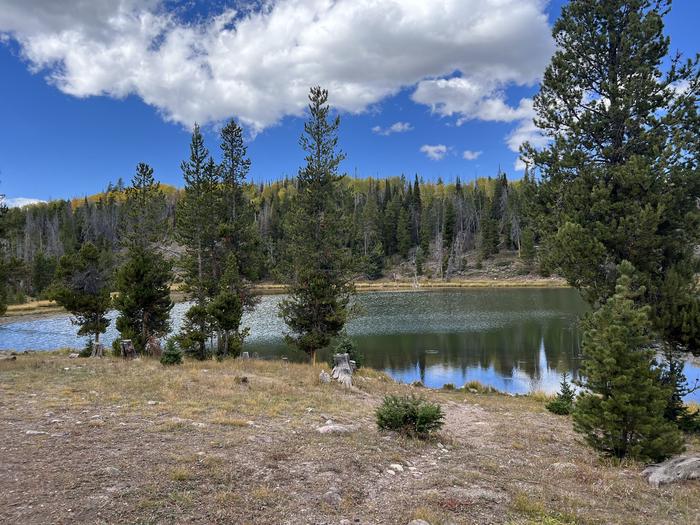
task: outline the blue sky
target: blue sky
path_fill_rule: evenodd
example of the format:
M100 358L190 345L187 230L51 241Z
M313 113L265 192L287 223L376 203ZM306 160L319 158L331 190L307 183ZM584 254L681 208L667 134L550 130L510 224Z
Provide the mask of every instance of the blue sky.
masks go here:
M525 138L537 140L527 102L537 89L537 81L552 50L548 31L563 2L536 0L448 1L388 0L382 12L360 0L278 0L264 12L230 2L194 3L124 0L9 0L0 15L0 189L9 199L24 198L46 199L80 196L104 189L110 181L129 180L137 162L149 162L162 182L182 186L179 164L188 154L189 125L196 120L203 124L208 147L217 154L216 130L221 121L232 116L242 121L248 135L253 181L268 181L295 174L303 159L298 146L306 88L318 82L331 88L331 101L341 108L341 144L348 157L342 168L350 174L380 177L415 173L430 180L494 175L499 166L516 179L517 144ZM700 17L700 1L677 0L665 24L674 48L688 55L698 52L700 40L693 26ZM119 17L107 16L116 3Z

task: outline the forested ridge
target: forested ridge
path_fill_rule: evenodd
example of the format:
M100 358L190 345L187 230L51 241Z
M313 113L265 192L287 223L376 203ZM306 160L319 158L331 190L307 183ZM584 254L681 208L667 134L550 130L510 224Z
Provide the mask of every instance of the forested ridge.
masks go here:
M433 260L432 277L439 278L453 276L468 263L473 265L501 250L521 251L525 242L526 256L532 257L532 232L527 230L528 216L525 207L526 194L534 185L526 173L525 179L509 181L504 173L463 183L458 176L453 182L427 181L419 177L358 178L344 177L343 217L349 222L344 241L357 263L357 276L376 280L389 267L403 261L418 265L417 273L422 273L421 260ZM91 242L101 249L118 254L128 229L124 217L125 185L120 179L104 191L88 197L54 201L9 209L5 218L7 230L7 252L11 269L11 300L20 301L27 297L41 297L52 280L59 257L77 251L85 242ZM297 191L296 177L258 184L247 183L243 186L246 198L253 205L255 226L261 238L261 251L255 262L254 275L256 279L276 279L285 240L283 226L293 206L293 198ZM166 256L174 258L183 251L174 234L175 223L184 190L161 184L166 203L162 219L165 229L160 247Z

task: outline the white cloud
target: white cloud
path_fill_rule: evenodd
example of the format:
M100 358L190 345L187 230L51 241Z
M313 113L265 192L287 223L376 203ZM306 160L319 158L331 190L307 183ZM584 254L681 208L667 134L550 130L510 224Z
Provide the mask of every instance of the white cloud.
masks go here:
M373 132L380 135L387 136L394 133L404 133L413 130L413 126L407 122L397 122L386 128L383 128L379 126L374 126L372 129Z
M421 146L420 151L425 154L430 160L437 161L442 160L446 155L448 150L447 146L442 144L436 145L425 145Z
M0 35L16 40L32 70L43 73L60 91L77 97L98 96L124 97L133 93L160 111L165 119L184 124L216 122L234 115L256 132L274 124L287 115L301 115L306 107L309 86L319 84L330 89L331 103L343 111L359 112L404 88L417 87L413 100L430 105L443 114L459 113L462 118L483 118L499 104L500 91L511 85L529 85L538 80L553 49L543 0L270 0L252 3L257 9L228 9L198 22L185 22L178 12L167 12L161 0L3 0L0 12ZM460 71L459 80L438 80Z
M45 203L46 201L38 199L33 198L19 197L14 198L8 198L4 201L7 206L11 208L27 206L28 205L40 203Z
M463 159L470 161L472 160L476 160L482 153L482 151L478 151L466 150L463 153Z

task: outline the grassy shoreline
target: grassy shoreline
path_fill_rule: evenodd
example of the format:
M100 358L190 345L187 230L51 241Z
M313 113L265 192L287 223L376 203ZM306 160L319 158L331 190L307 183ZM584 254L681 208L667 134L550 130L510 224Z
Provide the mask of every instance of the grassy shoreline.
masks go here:
M71 359L56 352L19 355L15 361L0 361L0 461L8 489L0 493L0 521L19 523L73 522L80 523L146 522L151 523L339 523L343 520L404 525L412 519L426 519L431 525L464 523L550 524L639 523L694 523L700 515L700 483L694 481L653 490L641 476L642 464L619 463L599 458L574 435L569 418L547 413L542 396L512 396L468 390L436 391L396 383L378 371L360 370L353 389L319 383L320 367L276 361L188 361L180 367L165 368L155 360ZM414 441L376 430L374 410L385 394L420 394L442 405L447 415L445 428L433 441ZM353 429L348 434L321 434L315 430L330 420ZM696 452L700 444L695 439L687 445Z
M442 281L423 279L416 282L412 280L394 280L360 281L356 282L355 286L358 293L363 293L379 291L420 291L450 289L477 288L567 288L568 286L564 280L559 278L531 277L460 279ZM51 300L37 300L21 304L9 305L6 314L0 318L0 323L12 322L15 318L25 316L40 317L44 315L53 315L66 312L63 308ZM259 283L253 287L256 292L262 295L284 294L286 288L284 284L272 283ZM174 302L181 302L186 300L185 294L174 288L171 294Z

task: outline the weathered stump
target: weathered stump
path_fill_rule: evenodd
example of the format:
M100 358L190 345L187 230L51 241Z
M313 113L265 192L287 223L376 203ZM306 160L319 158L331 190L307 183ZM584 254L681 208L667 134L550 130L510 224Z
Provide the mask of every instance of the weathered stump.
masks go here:
M153 357L160 358L162 355L162 349L161 344L159 339L154 336L150 336L146 344L145 349L147 354Z
M91 356L89 357L97 357L102 358L104 355L104 347L105 346L100 343L94 342L92 346Z
M245 351L241 353L241 359L247 360L250 359L250 356L248 351Z
M352 379L353 369L350 363L349 354L346 353L342 354L334 354L334 366L331 375L333 379L335 379L346 387L352 386Z
M125 359L132 359L136 357L136 350L134 346L132 341L128 339L120 340L121 353L121 357Z

